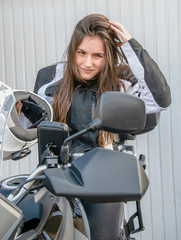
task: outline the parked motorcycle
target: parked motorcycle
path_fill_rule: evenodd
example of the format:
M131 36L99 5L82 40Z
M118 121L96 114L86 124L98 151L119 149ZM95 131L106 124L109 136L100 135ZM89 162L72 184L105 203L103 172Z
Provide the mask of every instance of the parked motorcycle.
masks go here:
M120 92L107 92L102 94L96 109L94 120L84 129L70 136L69 127L65 124L52 121L52 113L47 103L41 102L35 94L28 92L28 98L25 93L23 98L17 98L17 94L1 82L0 89L1 98L0 107L0 153L1 161L9 159L17 160L30 153L29 146L34 143L36 137L38 140L38 165L34 171L28 175L13 176L1 181L0 186L0 239L7 240L14 239L19 240L44 239L67 240L86 240L91 239L89 223L81 201L82 199L89 203L95 203L124 202L135 201L137 210L136 212L126 223L124 213L124 204L122 204L120 234L120 240L132 239L131 234L144 230L141 212L140 201L148 188L149 182L144 170L145 166L143 156L139 159L135 156L133 146L124 144L126 139L134 139L136 135L152 129L156 124L159 118L151 116L151 121L146 120L145 107L144 103L140 98ZM88 132L102 130L114 133L119 135L119 143L116 145L115 150L97 147L85 153L75 153L73 154L69 152L69 145L71 141L76 139ZM8 122L14 111L16 102L25 99L31 99L31 103L41 107L40 114L30 125L27 129L22 130L22 126L14 124L13 130ZM8 151L6 145L8 140L6 136L7 130L13 135L20 131L23 136L24 131L33 131L34 137L28 140L24 138L24 144L19 144L19 149ZM137 217L139 225L135 230L134 221ZM3 151L5 154L3 159Z

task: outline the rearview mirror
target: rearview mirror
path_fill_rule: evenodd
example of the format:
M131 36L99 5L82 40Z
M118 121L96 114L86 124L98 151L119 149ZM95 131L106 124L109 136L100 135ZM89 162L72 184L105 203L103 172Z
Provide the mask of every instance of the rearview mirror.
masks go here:
M145 125L146 118L145 105L143 100L142 99L132 95L124 93L118 92L106 92L101 95L95 114L95 128L98 130L103 130L108 131L114 133L131 133L133 134L140 131L144 129Z
M61 158L63 163L66 164L69 158L69 152L68 143L73 140L79 137L85 133L92 130L104 130L113 133L120 133L133 134L140 131L144 129L145 125L146 118L145 105L143 100L137 97L124 93L112 91L113 92L104 92L101 96L97 105L94 120L84 129L66 138L61 148Z

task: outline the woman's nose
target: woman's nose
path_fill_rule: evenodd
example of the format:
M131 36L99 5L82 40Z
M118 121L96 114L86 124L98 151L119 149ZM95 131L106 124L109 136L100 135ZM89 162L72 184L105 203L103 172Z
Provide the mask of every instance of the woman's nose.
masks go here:
M91 56L86 56L84 64L86 67L91 67L92 65L92 60Z

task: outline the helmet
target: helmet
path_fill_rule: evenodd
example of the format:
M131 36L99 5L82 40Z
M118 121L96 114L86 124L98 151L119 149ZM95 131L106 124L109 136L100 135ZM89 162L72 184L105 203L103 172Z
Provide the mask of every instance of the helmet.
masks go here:
M3 160L11 159L16 160L26 156L30 153L29 147L30 147L37 142L37 128L39 123L44 120L51 121L53 117L53 113L51 105L44 99L36 94L32 92L21 90L12 90L15 98L15 102L12 108L8 118L7 123L4 134L3 147ZM19 116L17 112L16 105L20 100L22 102L21 115Z

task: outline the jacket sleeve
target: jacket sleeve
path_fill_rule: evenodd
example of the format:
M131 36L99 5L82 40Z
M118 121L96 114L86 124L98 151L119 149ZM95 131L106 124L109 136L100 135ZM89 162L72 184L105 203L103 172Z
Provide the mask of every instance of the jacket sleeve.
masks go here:
M37 76L34 88L34 92L37 93L40 88L44 85L50 82L51 82L55 75L56 69L56 65L53 65L40 69L37 75Z
M149 55L147 51L143 49L141 45L133 38L125 43L121 48L126 60L130 67L134 75L138 82L133 87L128 89L128 93L134 94L140 97L145 101L146 109L147 113L152 113L159 112L164 109L168 107L171 103L171 98L170 89L168 85L164 76L155 62Z
M42 69L38 72L34 89L34 92L41 96L51 104L53 99L53 95L55 92L60 83L64 73L65 62L60 62L55 65L49 66Z

